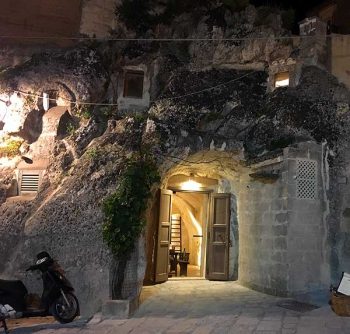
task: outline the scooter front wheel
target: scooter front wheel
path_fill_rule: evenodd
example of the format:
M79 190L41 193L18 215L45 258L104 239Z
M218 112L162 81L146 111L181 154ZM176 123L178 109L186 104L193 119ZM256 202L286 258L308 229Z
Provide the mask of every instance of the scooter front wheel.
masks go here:
M74 294L67 292L65 294L66 299L65 297L64 299L63 295L57 298L50 308L51 313L58 322L63 323L69 323L73 321L79 314L79 303L77 298ZM68 305L67 303L68 300Z

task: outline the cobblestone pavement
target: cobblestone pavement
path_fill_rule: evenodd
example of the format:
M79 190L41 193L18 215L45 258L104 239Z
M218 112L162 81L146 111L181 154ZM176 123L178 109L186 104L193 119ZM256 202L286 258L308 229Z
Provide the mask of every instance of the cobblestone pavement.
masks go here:
M145 288L143 296L143 303L133 318L126 320L103 320L97 315L88 323L81 320L65 327L55 324L51 324L27 327L13 330L12 334L27 334L31 333L44 334L110 334L114 333L121 334L131 333L146 334L162 333L177 334L184 333L207 334L223 334L227 333L240 334L341 334L350 334L350 318L337 317L327 306L307 312L296 312L278 306L284 299L270 296L247 289L234 282L211 282L203 280L172 281L161 285Z

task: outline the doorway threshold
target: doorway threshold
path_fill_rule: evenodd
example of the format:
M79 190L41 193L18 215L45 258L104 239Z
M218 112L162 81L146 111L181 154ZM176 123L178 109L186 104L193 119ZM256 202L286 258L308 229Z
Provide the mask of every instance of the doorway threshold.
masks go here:
M175 281L190 280L206 280L205 277L169 277L168 280L171 281Z

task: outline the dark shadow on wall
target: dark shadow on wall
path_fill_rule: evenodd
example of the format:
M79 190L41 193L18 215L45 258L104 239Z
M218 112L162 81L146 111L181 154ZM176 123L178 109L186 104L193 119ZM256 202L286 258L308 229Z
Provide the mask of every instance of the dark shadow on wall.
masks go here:
M31 144L36 141L37 141L42 132L43 126L43 121L42 119L44 114L44 110L32 110L28 115L24 123L23 127L17 134L30 144Z

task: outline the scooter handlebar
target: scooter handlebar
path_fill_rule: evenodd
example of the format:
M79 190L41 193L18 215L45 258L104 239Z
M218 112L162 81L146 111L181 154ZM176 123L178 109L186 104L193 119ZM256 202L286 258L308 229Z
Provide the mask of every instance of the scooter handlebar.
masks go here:
M26 272L31 271L33 271L38 269L36 265L34 265L30 266L30 267L26 269Z

